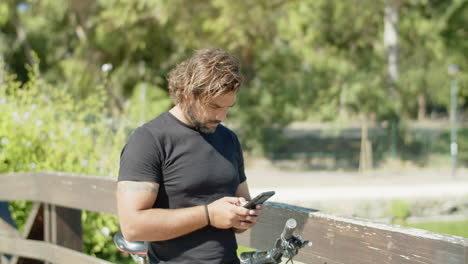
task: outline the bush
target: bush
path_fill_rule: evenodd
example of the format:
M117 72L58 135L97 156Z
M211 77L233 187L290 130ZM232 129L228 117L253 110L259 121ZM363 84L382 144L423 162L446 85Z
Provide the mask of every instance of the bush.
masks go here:
M0 173L35 171L57 171L116 177L118 172L119 154L124 144L128 133L136 127L136 123L123 117L117 118L111 118L105 105L107 98L103 84L95 88L94 95L86 98L73 98L65 87L57 87L43 81L39 74L38 65L29 68L29 78L27 82L21 84L16 77L5 72L0 72L0 141ZM86 253L101 258L119 262L126 262L112 243L112 235L119 230L117 217L90 212L82 212L83 234L84 248ZM31 202L18 201L10 203L10 211L20 230L24 224L31 206ZM167 100L157 101L162 105L158 108L162 113L168 106ZM156 109L150 102L146 105ZM133 113L126 109L127 114Z

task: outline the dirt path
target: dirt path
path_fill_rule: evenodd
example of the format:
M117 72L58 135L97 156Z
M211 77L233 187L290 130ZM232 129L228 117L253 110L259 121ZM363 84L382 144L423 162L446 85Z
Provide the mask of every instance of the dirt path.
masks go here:
M303 206L343 201L347 203L365 201L386 201L398 199L425 199L448 200L456 198L468 199L468 170L459 170L456 179L451 178L450 170L431 171L427 170L403 172L382 172L376 171L367 175L362 175L355 172L288 172L276 170L255 170L251 169L247 172L251 194L255 195L264 191L275 190L276 194L269 200Z

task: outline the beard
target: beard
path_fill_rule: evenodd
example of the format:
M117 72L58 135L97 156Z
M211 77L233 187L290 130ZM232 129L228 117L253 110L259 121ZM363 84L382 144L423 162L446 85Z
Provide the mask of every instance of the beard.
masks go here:
M217 127L217 125L209 128L208 124L218 124L222 122L218 120L208 120L204 122L197 118L197 112L193 104L192 104L187 107L186 114L186 116L188 119L192 124L196 130L201 132L204 133L208 133L210 134L215 132Z

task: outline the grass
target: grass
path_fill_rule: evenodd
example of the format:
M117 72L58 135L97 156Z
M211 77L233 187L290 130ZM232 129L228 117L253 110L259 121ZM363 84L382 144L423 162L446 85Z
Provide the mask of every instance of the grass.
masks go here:
M241 253L251 251L255 251L256 249L240 245L238 245L237 253L239 257Z
M416 223L409 224L407 223L403 225L407 226L422 229L439 233L443 233L453 235L459 236L463 237L468 238L468 220L464 220L466 221L460 221L440 222L436 222Z

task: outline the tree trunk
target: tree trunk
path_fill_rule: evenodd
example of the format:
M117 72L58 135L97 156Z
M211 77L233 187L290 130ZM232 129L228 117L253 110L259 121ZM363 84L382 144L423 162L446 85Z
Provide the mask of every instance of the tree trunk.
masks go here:
M398 79L398 33L397 29L398 21L398 0L386 0L386 5L384 15L384 46L386 51L387 63L388 83L388 87L389 93L392 99L396 99L397 95L396 86Z
M372 166L373 161L372 146L368 136L367 116L363 116L361 126L361 148L359 166L359 171L363 174L367 173L368 171L372 169L373 165Z
M421 93L419 93L417 98L418 106L418 121L422 121L425 120L426 116L426 108L427 104L425 95Z

